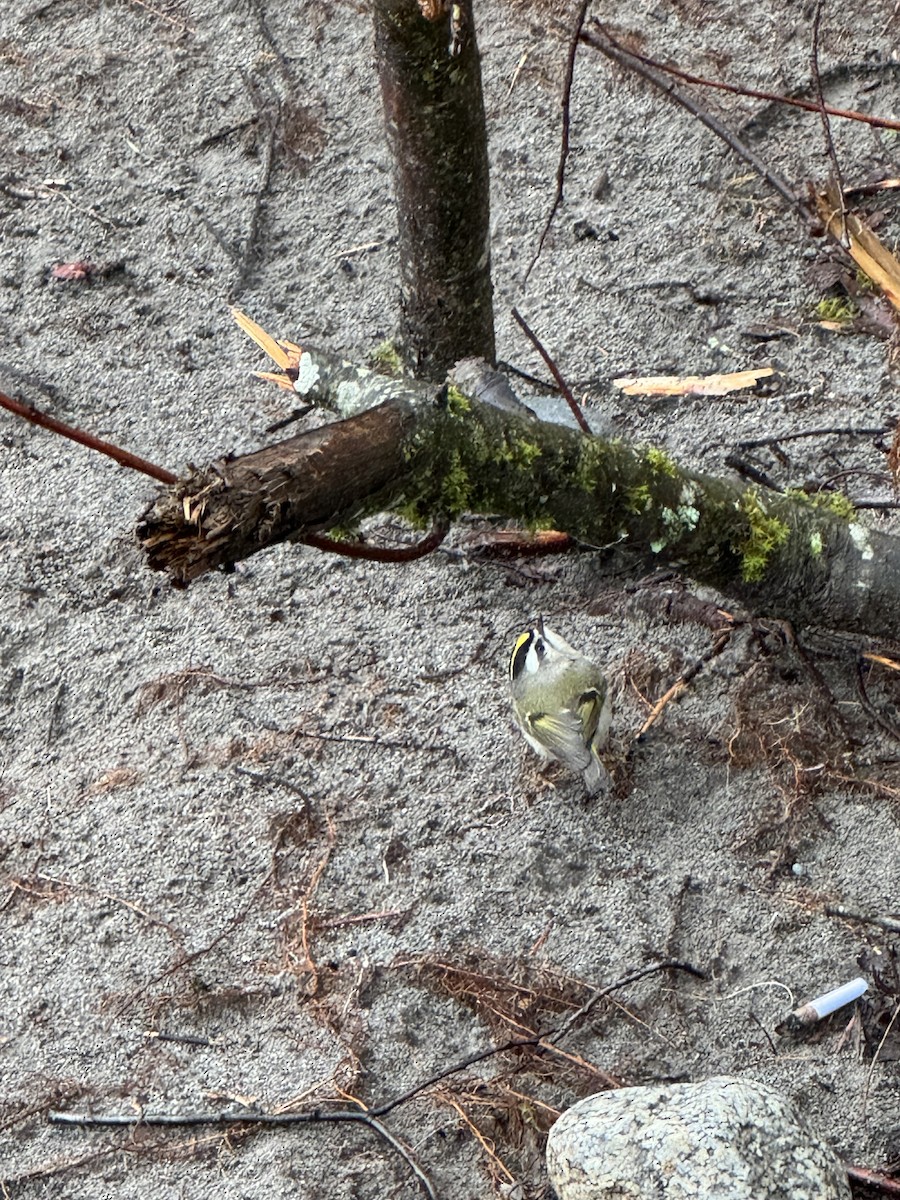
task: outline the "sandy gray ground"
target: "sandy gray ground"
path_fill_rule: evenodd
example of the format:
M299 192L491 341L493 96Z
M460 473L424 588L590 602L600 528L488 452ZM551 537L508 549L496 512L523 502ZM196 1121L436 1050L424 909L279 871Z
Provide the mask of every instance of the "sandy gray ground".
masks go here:
M625 1083L743 1073L783 1088L848 1159L879 1166L895 1156L900 1100L892 1039L871 1059L896 1000L873 989L864 1031L839 1019L811 1040L776 1040L774 1025L797 1002L858 974L861 953L893 970L883 933L823 915L827 901L886 913L897 907L897 791L842 782L860 773L892 785L896 746L861 711L851 644L810 636L835 699L827 702L795 651L739 633L641 745L629 746L651 703L711 644L707 628L635 613L617 576L590 557L510 569L443 553L401 570L282 547L179 593L146 570L130 533L154 484L7 416L0 417L0 1174L11 1197L368 1197L417 1194L406 1164L369 1133L343 1128L267 1132L244 1140L187 1130L148 1152L150 1137L48 1128L45 1109L203 1111L248 1098L268 1110L342 1087L372 1104L492 1042L491 1008L550 1024L599 985L666 955L693 961L710 979L661 975L622 991L566 1047ZM275 334L363 356L395 325L394 216L366 13L355 3L11 1L0 12L1 386L172 469L261 445L290 397L249 379L261 356L230 322L226 304L238 303ZM821 246L700 126L586 51L579 59L567 199L528 286L522 280L553 191L564 42L546 5L479 3L493 174L494 260L500 356L529 372L543 369L507 314L516 302L583 393L592 417L715 472L737 439L830 426L888 427L899 410L884 340L823 332L809 316L826 291L807 272ZM576 779L540 780L508 717L504 665L513 634L536 611L609 666L618 697L616 797L585 805ZM616 21L691 69L777 90L808 89L811 5L626 1ZM529 1195L542 1190L539 1130L553 1114L509 1092L478 1092L472 1071L441 1101L425 1096L392 1115L445 1200L491 1195L490 1165L451 1100L479 1125ZM900 116L895 4L886 1L825 13L821 63L830 101ZM785 443L790 459L757 458L783 485L864 468L843 480L852 495L889 496L878 439L834 435ZM794 182L827 174L817 120L747 101L709 101ZM655 402L614 398L607 381L621 374L728 370L771 363L785 374L780 394ZM896 136L849 124L834 129L847 179L900 175ZM553 1057L510 1083L554 1110L601 1084L598 1076ZM460 975L415 969L422 956L487 977L569 988L564 1010L482 983L481 1005L465 1002ZM86 283L50 279L53 264L84 258L111 269ZM870 681L875 702L890 716L897 685L886 671ZM892 243L900 229L885 198L883 234ZM498 1059L478 1069L486 1079L515 1065Z

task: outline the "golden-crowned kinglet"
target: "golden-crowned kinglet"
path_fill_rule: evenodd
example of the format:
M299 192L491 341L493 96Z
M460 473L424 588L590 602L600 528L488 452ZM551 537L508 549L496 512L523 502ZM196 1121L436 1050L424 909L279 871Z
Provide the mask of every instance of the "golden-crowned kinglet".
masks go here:
M517 637L510 661L510 681L515 716L527 742L543 759L558 761L570 770L581 771L589 794L596 795L610 786L610 776L599 756L599 751L606 743L612 714L607 682L599 667L578 652L539 619Z

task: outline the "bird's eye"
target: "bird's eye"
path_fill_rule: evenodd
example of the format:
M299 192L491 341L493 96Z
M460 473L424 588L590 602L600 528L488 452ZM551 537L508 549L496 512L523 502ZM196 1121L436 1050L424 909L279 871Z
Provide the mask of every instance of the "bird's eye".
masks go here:
M546 645L543 639L537 636L534 643L534 649L539 659L543 658L546 652Z

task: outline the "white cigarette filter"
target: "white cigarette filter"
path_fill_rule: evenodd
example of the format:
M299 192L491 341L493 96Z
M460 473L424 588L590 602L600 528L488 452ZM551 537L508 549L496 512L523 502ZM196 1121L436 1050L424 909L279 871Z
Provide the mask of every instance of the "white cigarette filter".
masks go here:
M858 977L843 985L808 1002L794 1011L776 1028L776 1032L795 1032L814 1024L861 997L868 987L866 979Z
M818 1019L822 1019L862 996L869 986L865 979L859 977L811 1001L804 1007L814 1009Z

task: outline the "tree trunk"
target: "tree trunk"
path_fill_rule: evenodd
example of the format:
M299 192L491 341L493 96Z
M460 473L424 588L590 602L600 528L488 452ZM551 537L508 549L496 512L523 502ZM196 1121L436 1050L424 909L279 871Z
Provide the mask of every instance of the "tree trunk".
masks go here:
M758 613L855 632L900 639L900 539L866 528L842 495L820 502L800 494L762 496L756 489L682 470L662 450L585 436L571 429L537 420L529 410L468 382L465 389L388 379L319 351L305 352L295 388L307 400L331 408L345 419L239 458L219 462L166 489L142 519L137 532L151 567L164 571L179 586L212 569L228 566L264 548L392 507L418 522L452 519L464 512L502 515L536 528L557 528L595 547L621 543L744 601Z
M459 358L478 355L493 363L495 357L489 236L489 177L482 87L471 0L452 5L458 41L451 47L451 18L446 13L427 21L415 0L374 0L375 46L388 141L393 160L395 192L398 210L401 299L401 353L415 376L439 381Z

